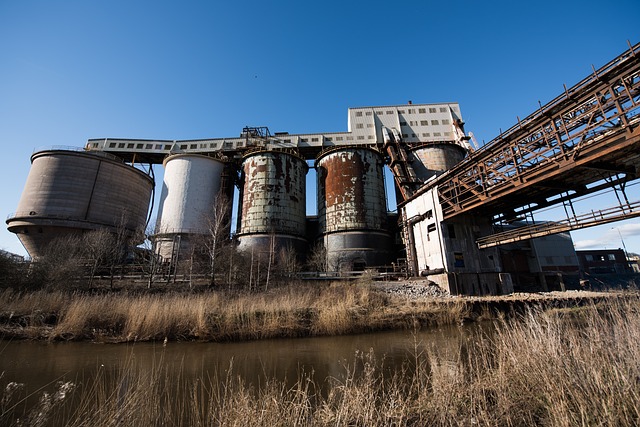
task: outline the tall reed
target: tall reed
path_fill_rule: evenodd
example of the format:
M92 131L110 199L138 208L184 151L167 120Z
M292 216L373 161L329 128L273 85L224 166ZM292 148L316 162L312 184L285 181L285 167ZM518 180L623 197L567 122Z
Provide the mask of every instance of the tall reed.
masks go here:
M357 353L352 361L343 365L342 374L332 378L314 378L313 373L301 374L293 386L267 377L262 388L246 384L235 375L232 361L223 378L208 376L206 372L194 379L185 379L180 372L173 374L161 360L150 365L132 362L113 375L100 373L84 387L75 411L62 417L53 410L48 413L55 423L76 426L139 425L232 426L425 426L475 425L536 426L637 426L640 421L640 299L612 301L577 309L542 312L530 311L520 319L503 320L485 334L471 336L447 354L427 343L415 342L413 352L402 367L390 373L383 356L370 351Z

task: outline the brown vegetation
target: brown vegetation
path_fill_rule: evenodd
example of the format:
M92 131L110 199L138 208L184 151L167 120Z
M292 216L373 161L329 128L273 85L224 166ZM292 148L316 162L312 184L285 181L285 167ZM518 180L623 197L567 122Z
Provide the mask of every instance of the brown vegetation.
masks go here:
M414 351L403 368L389 375L382 358L370 352L357 354L337 378L314 378L312 374L302 375L292 387L271 379L259 388L248 386L234 375L231 366L225 378L211 378L204 372L196 380L187 380L179 374L169 372L160 361L153 366L138 366L133 361L112 377L102 372L87 385L75 410L55 410L55 406L63 406L57 392L48 395L47 408L33 408L32 414L46 414L59 425L82 426L124 425L309 426L349 425L354 426L494 425L517 426L571 426L580 425L635 426L640 420L640 313L640 299L606 301L577 309L529 312L523 318L501 321L492 332L460 342L457 351L445 355L427 343L416 342ZM16 421L5 411L3 421ZM4 408L11 407L5 391ZM59 384L57 388L73 389L69 384Z
M201 293L183 292L151 293L114 293L94 294L78 292L48 291L23 292L8 290L0 291L0 333L6 337L66 340L122 341L183 340L220 341L345 334L397 328L410 328L416 325L430 325L458 323L470 316L465 301L427 299L415 301L391 297L372 288L368 283L299 283L273 288L268 292L251 293L245 292L209 291Z

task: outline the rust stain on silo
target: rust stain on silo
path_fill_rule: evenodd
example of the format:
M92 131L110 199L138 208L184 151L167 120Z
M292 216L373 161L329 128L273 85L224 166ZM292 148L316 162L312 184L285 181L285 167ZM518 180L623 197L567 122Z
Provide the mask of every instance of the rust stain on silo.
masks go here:
M319 202L323 205L326 221L325 225L326 231L353 229L380 228L381 217L386 213L380 155L375 151L370 149L352 148L344 148L323 153L318 159L317 163L319 174L319 190L324 199Z

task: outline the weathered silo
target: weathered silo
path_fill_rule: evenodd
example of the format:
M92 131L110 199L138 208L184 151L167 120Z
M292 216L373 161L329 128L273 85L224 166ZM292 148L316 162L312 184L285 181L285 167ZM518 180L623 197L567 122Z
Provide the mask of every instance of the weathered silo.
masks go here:
M48 244L57 238L104 228L114 232L124 228L125 234L131 235L145 226L154 180L144 172L124 163L118 158L106 153L63 150L42 150L31 155L31 168L16 213L6 221L9 231L16 233L30 256L34 258L42 256Z
M318 180L318 213L328 267L333 270L358 270L368 266L378 266L387 264L391 245L391 238L387 226L387 215L383 171L383 159L380 153L373 149L362 147L344 147L330 149L320 154L316 161Z
M167 157L163 162L164 170L164 176L156 228L153 238L155 246L155 252L161 256L163 260L168 261L188 257L193 244L197 244L197 240L206 236L210 236L216 227L216 211L230 210L232 202L224 188L223 179L225 168L225 163L219 159L197 154L175 154ZM219 195L225 197L218 199Z
M306 174L309 167L303 158L291 152L268 150L261 150L244 155L242 166L242 174L241 203L239 207L239 225L237 235L240 249L257 249L261 251L270 251L290 247L299 255L305 253L307 246L305 236L306 214Z
M410 152L413 161L411 164L418 178L423 182L435 175L438 175L450 169L463 160L466 154L466 150L461 145L450 143L431 143L411 148Z

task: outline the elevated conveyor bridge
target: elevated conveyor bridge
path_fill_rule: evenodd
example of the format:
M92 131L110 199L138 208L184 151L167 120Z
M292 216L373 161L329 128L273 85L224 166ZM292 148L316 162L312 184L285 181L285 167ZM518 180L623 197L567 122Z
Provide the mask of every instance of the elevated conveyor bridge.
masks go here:
M527 117L469 156L455 167L423 186L414 196L436 188L445 220L464 214L482 215L493 218L494 224L506 224L523 219L542 209L563 204L568 217L565 221L532 225L479 239L477 243L481 248L640 216L639 202L628 200L625 189L637 178L640 166L640 44L637 44L569 89ZM572 202L577 199L606 189L613 189L618 197L619 205L586 214L574 214Z

